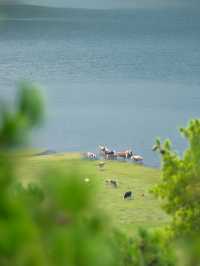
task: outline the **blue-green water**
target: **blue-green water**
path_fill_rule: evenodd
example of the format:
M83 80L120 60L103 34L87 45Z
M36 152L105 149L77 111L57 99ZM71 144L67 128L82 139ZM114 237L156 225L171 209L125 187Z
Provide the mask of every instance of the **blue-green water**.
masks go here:
M176 10L129 10L107 11L69 10L65 18L30 18L25 20L15 19L2 23L0 29L0 96L13 99L16 91L15 84L22 79L29 79L42 85L45 96L48 113L44 127L34 134L33 145L59 151L95 151L98 144L106 144L112 148L117 149L132 148L135 152L144 156L146 165L158 165L158 158L150 151L156 137L170 138L179 152L183 150L185 146L177 131L180 126L185 126L189 118L200 117L200 18L198 10Z

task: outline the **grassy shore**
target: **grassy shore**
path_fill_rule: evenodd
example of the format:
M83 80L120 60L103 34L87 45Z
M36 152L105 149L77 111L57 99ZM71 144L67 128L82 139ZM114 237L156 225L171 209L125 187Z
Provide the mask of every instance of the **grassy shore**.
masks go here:
M98 191L96 199L100 208L111 217L113 224L123 230L129 232L136 227L144 226L145 227L158 227L168 223L168 218L160 208L160 204L149 191L155 184L159 182L160 172L159 170L138 165L131 163L115 161L106 161L105 165L102 170L97 166L99 161L82 160L79 153L63 153L61 154L55 154L44 156L31 156L25 159L20 169L20 176L24 183L37 180L37 175L46 164L56 164L56 166L65 167L72 164L76 164L86 168L90 171L94 173L94 178L90 178L90 183L96 185L98 182ZM118 188L114 188L106 184L105 179L112 179L117 180L119 185ZM132 200L123 200L123 193L129 190L133 191L134 197ZM84 176L83 178L88 178Z

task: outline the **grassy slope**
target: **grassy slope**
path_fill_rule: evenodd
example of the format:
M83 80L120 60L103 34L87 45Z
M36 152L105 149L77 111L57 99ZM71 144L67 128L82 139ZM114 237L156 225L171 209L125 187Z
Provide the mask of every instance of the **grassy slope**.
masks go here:
M30 180L34 180L37 175L38 171L40 171L43 165L55 162L58 165L66 167L69 164L73 162L78 162L83 166L95 173L94 178L91 183L99 183L99 188L97 196L98 203L101 208L111 216L114 224L124 230L129 232L132 228L140 226L151 227L159 226L164 224L169 220L160 208L159 202L149 192L150 188L159 181L160 171L156 169L149 168L125 162L107 161L103 170L101 170L97 167L98 161L80 160L80 155L76 153L65 154L60 154L44 156L39 156L31 157L26 160L26 167L22 166L20 176L23 178L24 182L29 182ZM114 188L105 184L105 179L116 179L119 184L119 188ZM134 200L123 200L123 193L128 190L134 191Z

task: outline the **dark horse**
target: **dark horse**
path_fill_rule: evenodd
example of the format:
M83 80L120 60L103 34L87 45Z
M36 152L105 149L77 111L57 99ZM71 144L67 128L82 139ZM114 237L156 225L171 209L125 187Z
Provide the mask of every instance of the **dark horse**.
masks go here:
M105 157L105 159L115 159L116 157L116 152L114 150L110 150L105 146L103 146L99 145L100 153L100 155Z

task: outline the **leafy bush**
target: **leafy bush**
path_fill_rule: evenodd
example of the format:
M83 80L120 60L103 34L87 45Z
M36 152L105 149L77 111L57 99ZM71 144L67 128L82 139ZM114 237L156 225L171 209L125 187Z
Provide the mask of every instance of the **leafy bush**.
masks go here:
M120 232L115 232L113 239L113 244L117 246L116 250L117 250L118 261L120 262L119 266L175 266L176 264L175 254L173 250L163 236L163 233L156 231L151 232L145 229L141 228L136 236L129 238L124 234Z
M192 120L187 128L181 130L181 132L188 142L188 147L182 157L181 157L171 149L171 145L169 141L166 141L163 145L159 144L159 150L162 145L162 168L162 181L154 190L154 194L159 197L165 200L163 206L167 213L172 216L172 224L171 228L176 235L187 235L196 234L200 235L200 120Z
M168 244L160 233L155 231L153 232L148 232L147 230L141 229L139 233L138 237L134 244L134 248L136 256L135 255L134 262L134 266L142 265L149 266L175 266L175 256L173 251L170 247L169 242Z
M159 198L163 199L163 209L172 217L172 221L168 231L171 239L176 240L176 245L179 255L181 254L179 261L181 266L200 266L200 120L192 120L189 124L187 128L182 128L180 131L182 135L188 141L188 147L182 157L172 150L170 142L166 141L162 145L158 139L154 149L155 150L159 150L162 156L162 178L161 183L156 186L153 190L153 193Z
M19 97L13 112L13 108L8 109L8 106L2 104L1 108L0 117L0 148L7 148L11 147L12 148L22 144L26 142L28 134L33 127L38 126L42 119L43 115L43 106L40 94L38 89L33 85L29 85L25 82L20 85L19 91Z

